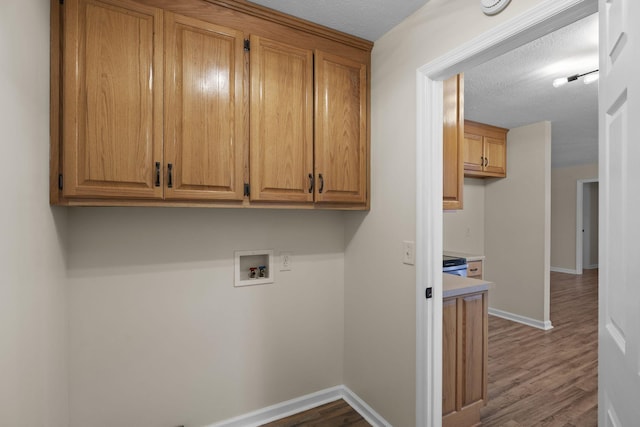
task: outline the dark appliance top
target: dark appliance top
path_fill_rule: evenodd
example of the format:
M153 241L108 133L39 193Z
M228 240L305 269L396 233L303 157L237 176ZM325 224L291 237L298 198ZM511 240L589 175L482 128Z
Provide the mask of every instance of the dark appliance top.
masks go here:
M467 264L466 258L456 257L443 255L443 268L446 267L459 266Z

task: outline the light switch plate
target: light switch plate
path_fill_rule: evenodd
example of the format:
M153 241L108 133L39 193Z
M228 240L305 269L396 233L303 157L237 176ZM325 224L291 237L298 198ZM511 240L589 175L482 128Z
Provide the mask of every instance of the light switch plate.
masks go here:
M415 241L403 241L402 244L403 251L402 262L408 265L415 265Z

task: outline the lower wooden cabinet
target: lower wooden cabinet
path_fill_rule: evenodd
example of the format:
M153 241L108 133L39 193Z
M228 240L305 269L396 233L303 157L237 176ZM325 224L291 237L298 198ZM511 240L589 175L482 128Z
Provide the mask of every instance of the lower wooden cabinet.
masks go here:
M488 332L488 295L486 291L445 298L443 302L443 427L465 427L480 425L480 409L486 404L487 398Z
M483 277L483 261L481 260L476 260L474 261L468 261L467 276L467 277L477 279L482 279Z

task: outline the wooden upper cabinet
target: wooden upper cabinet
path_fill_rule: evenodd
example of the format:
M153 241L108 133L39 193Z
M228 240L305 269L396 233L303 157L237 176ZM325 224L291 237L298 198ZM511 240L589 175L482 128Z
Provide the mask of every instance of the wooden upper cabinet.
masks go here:
M463 208L463 187L464 179L463 156L464 114L464 79L462 73L443 81L443 210L454 210Z
M464 128L464 170L465 176L476 177L506 177L506 137L508 129L498 127L466 120Z
M250 52L251 76L251 102L250 115L251 127L250 150L250 165L251 201L262 201L313 202L313 57L312 50L298 48L284 43L252 35Z
M74 205L216 206L339 209L367 209L369 205L369 142L368 101L371 42L318 26L242 0L185 0L178 2L163 0L51 0L51 138L50 203Z
M366 64L316 50L315 61L316 91L315 130L315 175L316 179L315 192L316 202L365 204L367 200L368 184L368 121L367 114L368 72Z
M162 10L132 2L112 0L67 0L64 5L63 104L63 124L62 145L64 197L162 198L162 188L156 181L156 162L162 163L162 83L163 19Z
M183 199L242 200L244 196L244 163L245 149L243 103L243 85L244 41L243 32L167 12L165 16L165 131L164 146L166 170L165 199Z

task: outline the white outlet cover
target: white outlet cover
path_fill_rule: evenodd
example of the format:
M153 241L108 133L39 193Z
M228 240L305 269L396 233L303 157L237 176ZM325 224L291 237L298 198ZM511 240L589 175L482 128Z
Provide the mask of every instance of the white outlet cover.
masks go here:
M293 255L292 252L280 252L279 257L280 255L280 266L279 270L282 271L291 271L292 267L292 259Z

